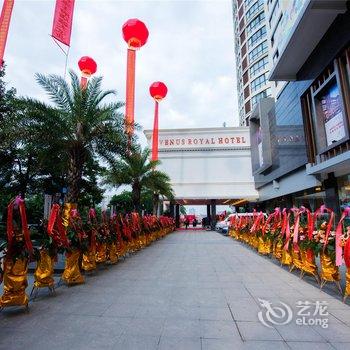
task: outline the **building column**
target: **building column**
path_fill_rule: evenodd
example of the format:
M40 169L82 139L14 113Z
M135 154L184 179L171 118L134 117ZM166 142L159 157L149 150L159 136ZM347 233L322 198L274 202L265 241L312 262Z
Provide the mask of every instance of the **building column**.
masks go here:
M338 216L339 218L340 212L339 198L338 187L337 178L335 177L333 172L328 174L328 178L323 182L325 190L325 203L326 207L333 209L337 217Z
M216 220L216 200L214 199L212 200L211 201L211 223L210 221L211 229L214 230L215 230Z
M176 204L175 211L175 218L176 228L179 228L180 226L180 204Z
M173 218L175 217L175 202L171 201L170 202L169 210L170 212L170 217Z
M210 204L207 204L207 225L210 226L211 220Z

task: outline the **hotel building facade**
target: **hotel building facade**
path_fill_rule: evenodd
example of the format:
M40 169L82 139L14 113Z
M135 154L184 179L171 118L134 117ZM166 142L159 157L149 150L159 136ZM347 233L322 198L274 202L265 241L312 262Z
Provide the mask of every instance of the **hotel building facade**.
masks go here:
M314 209L323 203L339 213L343 207L350 205L350 5L350 1L342 0L266 0L266 10L268 21L268 44L270 48L270 67L269 76L276 99L261 99L250 113L250 126L253 173L260 200L270 207L285 202L286 206L305 205Z

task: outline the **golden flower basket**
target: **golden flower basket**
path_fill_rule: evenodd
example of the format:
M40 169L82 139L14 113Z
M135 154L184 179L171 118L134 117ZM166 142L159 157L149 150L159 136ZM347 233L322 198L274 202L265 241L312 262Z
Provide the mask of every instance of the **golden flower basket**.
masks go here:
M274 243L274 247L273 252L274 257L278 260L280 260L282 259L283 249L283 244L280 240L276 240Z
M84 283L84 278L81 273L79 266L80 255L80 251L78 250L74 250L74 251L67 253L66 254L65 268L63 273L62 275L62 279L67 285L71 285L80 284Z
M301 274L301 278L306 274L312 275L316 277L317 282L319 282L319 278L318 269L315 260L315 256L313 252L314 251L309 250L309 252L305 249L301 249L300 251L302 263L301 270L302 270Z
M35 268L34 276L35 280L34 285L35 288L44 288L46 287L50 289L53 289L54 285L54 280L53 276L54 272L54 257L51 257L46 249L41 249L40 252L40 259L37 263L36 270Z
M105 243L97 243L96 246L96 254L95 259L97 264L105 263L107 260L107 244Z
M107 252L108 262L109 264L113 264L117 263L118 259L117 248L117 244L114 242L112 242L107 245Z
M272 250L272 242L270 239L266 238L260 236L259 238L258 236L258 252L263 255L267 255L271 254Z
M25 290L28 284L27 280L28 260L25 258L21 258L14 260L10 258L6 258L4 262L4 276L3 280L4 286L4 292L0 299L0 308L11 306L25 306L27 309L29 300L26 294Z
M302 270L303 264L301 256L300 250L293 247L292 246L291 252L293 263L292 263L290 271L291 271L295 268L301 271Z
M329 255L329 254L323 252L321 253L320 253L321 275L321 288L328 282L334 282L336 285L340 293L342 294L341 286L340 285L340 281L341 277L340 276L339 269Z
M82 261L82 269L85 271L92 271L96 269L96 252L95 247L89 247L89 250L83 254Z
M285 265L290 266L293 262L293 258L288 248L287 250L283 248L282 249L282 254L281 261L281 265Z

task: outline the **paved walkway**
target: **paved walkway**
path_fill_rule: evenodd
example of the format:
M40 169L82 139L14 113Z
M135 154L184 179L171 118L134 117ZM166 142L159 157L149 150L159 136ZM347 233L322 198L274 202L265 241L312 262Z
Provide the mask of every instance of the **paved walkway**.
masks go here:
M30 311L27 315L21 311L7 309L0 314L0 349L46 349L82 349L86 350L101 349L143 349L205 350L236 349L350 349L350 307L286 271L243 245L217 233L201 231L197 232L177 232L118 264L100 271L94 276L87 277L85 285L68 288L63 286L57 289L57 295L53 297L44 295L30 304ZM296 325L296 301L328 301L329 327ZM293 320L286 325L279 325L269 328L259 322L258 313L261 309L258 298L262 298L272 302L286 302L294 312Z

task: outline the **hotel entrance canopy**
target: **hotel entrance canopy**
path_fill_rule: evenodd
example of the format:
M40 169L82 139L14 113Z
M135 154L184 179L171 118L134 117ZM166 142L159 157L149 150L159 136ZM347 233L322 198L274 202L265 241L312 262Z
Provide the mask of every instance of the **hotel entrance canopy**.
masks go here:
M209 204L214 198L218 204L234 205L248 201L254 201L258 198L258 194L255 190L251 163L249 127L227 127L225 128L170 129L159 130L159 158L161 162L159 169L165 172L170 176L175 195L176 202L180 204ZM150 149L152 144L152 130L144 130Z

